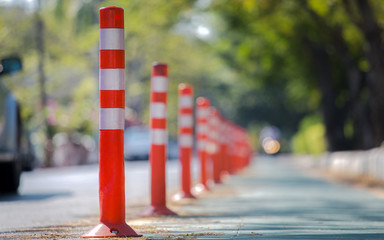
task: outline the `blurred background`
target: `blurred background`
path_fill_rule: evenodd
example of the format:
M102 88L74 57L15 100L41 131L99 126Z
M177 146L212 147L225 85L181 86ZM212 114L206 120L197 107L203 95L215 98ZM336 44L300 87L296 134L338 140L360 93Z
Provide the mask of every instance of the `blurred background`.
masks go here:
M106 1L98 0L0 0L0 58L13 57L22 60L22 71L0 75L0 83L14 95L20 106L20 117L34 150L38 166L43 167L74 165L97 161L98 109L98 8L105 6L117 6L125 9L126 75L126 127L139 126L145 128L149 121L149 87L152 61L161 61L169 64L168 127L171 138L175 138L177 133L177 85L182 82L192 84L195 88L195 96L207 96L220 110L222 115L248 129L251 135L253 147L259 151L274 155L278 152L319 154L328 151L367 149L380 146L384 138L384 51L383 44L384 2L380 0L176 0L169 1L155 0Z

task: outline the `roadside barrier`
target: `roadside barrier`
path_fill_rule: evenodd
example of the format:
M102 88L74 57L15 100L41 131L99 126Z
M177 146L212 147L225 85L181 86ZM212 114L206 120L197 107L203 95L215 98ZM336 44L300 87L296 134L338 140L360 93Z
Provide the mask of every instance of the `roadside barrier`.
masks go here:
M99 9L100 21L100 56L99 93L100 100L99 129L99 190L100 212L100 223L81 237L88 238L119 237L139 237L143 235L138 234L129 226L125 223L125 203L124 148L124 120L125 98L125 83L124 68L125 64L124 57L125 52L124 43L124 10L116 7L107 7Z
M243 127L244 143L245 151L244 162L244 166L242 167L248 167L250 165L252 157L252 151L250 141L251 143L250 138L248 132Z
M236 151L237 153L236 144L236 136L234 128L234 124L232 122L228 121L227 124L227 132L228 136L232 136L230 137L232 138L228 139L228 147L227 151L228 157L228 163L227 169L228 167L228 173L232 175L235 174L236 170L235 168L236 166Z
M221 159L219 165L220 176L222 180L223 179L229 174L229 163L228 148L229 136L227 133L227 129L228 127L224 117L221 116L219 119L220 124L219 133L220 134L219 141L219 158Z
M178 87L179 98L178 113L178 133L179 155L180 162L181 168L181 192L176 194L173 198L176 201L181 199L188 198L196 198L191 192L191 161L193 145L193 106L194 102L193 97L193 87L187 84L181 83Z
M334 152L327 152L316 158L305 158L305 163L303 160L302 164L315 168L320 168L343 178L360 180L372 184L384 184L384 146L377 147L367 150L344 151Z
M234 127L235 143L235 147L237 150L235 156L235 162L234 164L235 168L235 172L237 172L241 170L248 165L248 157L249 157L248 153L249 153L247 140L246 136L246 132L244 129L239 126L235 125Z
M221 176L221 166L222 160L220 154L220 145L219 140L220 142L220 137L224 137L220 135L220 114L218 110L214 107L210 107L210 113L208 123L209 127L208 142L208 146L207 150L211 161L213 170L212 172L214 183L218 184L222 183Z
M235 146L236 151L235 154L235 160L234 164L235 168L235 173L239 172L241 170L242 160L242 151L243 151L242 147L242 143L241 134L238 126L236 125L234 126Z
M239 143L240 147L239 154L240 158L239 165L239 169L243 169L247 164L248 151L247 150L247 144L245 130L239 127L238 132L239 130Z
M228 160L227 167L227 171L231 174L235 174L245 167L250 164L250 159L252 156L252 151L251 146L249 142L249 138L246 132L246 130L235 124L231 122L227 122L228 130L227 136L231 136L230 142L228 143L227 152Z
M200 97L196 99L196 132L197 148L198 156L200 163L200 183L195 186L193 190L196 194L209 189L208 182L209 177L208 174L208 170L211 167L208 165L207 146L207 134L209 130L208 127L208 122L210 102L208 98L204 97Z
M124 9L116 7L106 7L99 10L100 22L100 51L99 94L100 101L99 128L99 190L100 212L99 224L82 236L84 238L126 237L141 237L125 221L125 186L124 163L125 72ZM208 98L199 96L196 100L196 134L198 157L200 161L200 182L193 190L197 193L210 189L210 183L211 177L217 183L221 183L223 175L236 172L249 164L251 150L245 130L234 124L224 120L217 109L212 107ZM168 66L164 63L153 63L151 82L150 121L151 126L150 135L151 192L151 202L149 207L143 212L141 216L178 215L166 207L166 169L168 134L167 127ZM195 198L191 191L191 158L193 146L193 87L187 84L179 84L179 149L182 172L181 181L182 192L179 198Z
M167 130L167 103L168 81L168 66L164 63L153 63L153 67L151 80L150 113L150 122L151 126L150 135L150 144L151 142L150 151L151 177L151 206L142 213L142 216L175 215L177 214L166 207L166 160L168 135Z

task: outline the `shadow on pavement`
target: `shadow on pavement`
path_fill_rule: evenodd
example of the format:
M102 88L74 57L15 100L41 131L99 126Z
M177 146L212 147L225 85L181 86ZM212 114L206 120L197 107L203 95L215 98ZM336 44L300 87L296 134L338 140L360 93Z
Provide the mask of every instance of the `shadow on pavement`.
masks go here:
M0 202L4 202L23 201L35 201L44 200L55 197L62 196L69 196L72 194L69 192L60 192L56 193L46 193L26 194L20 194L16 193L12 194L1 194L0 197Z

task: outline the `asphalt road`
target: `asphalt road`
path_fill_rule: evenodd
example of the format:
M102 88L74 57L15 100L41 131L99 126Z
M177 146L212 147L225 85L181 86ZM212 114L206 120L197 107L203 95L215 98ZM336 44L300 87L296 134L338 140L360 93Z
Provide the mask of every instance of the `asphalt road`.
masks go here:
M369 190L325 180L319 172L296 166L296 156L282 156L274 158L257 157L251 167L240 173L227 179L224 184L212 187L212 191L203 194L193 201L182 203L170 203L170 208L180 215L173 217L143 218L133 213L128 220L130 225L144 235L141 239L294 239L302 240L315 239L335 239L356 240L371 239L380 240L384 239L384 199ZM97 223L98 204L97 195L97 166L85 166L72 168L40 170L23 175L23 184L20 190L20 196L9 196L0 200L0 239L77 239ZM146 196L149 190L148 176L149 168L146 162L129 162L126 167L127 185L126 195L128 201ZM178 185L178 162L168 162L168 189ZM78 221L88 216L94 216L91 221ZM137 213L145 208L145 204L140 204Z
M21 183L18 195L0 195L0 232L17 230L27 228L38 227L62 224L66 222L86 217L98 215L99 208L98 197L98 164L92 165L46 169L37 169L31 172L26 172L22 174ZM126 184L125 185L127 202L132 201L149 196L150 187L149 180L150 167L148 161L137 161L133 162L126 162L125 169ZM167 189L177 189L179 178L179 166L178 161L168 161L167 166Z

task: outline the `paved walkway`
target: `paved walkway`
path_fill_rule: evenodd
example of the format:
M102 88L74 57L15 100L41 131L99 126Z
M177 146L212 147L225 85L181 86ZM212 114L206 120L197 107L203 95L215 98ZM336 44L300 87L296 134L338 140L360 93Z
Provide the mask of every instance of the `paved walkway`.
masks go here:
M200 196L198 200L168 204L171 209L180 214L176 217L140 218L136 214L147 206L141 205L132 206L126 210L130 215L127 223L144 236L138 239L301 239L305 240L312 239L384 239L384 200L365 190L328 182L303 171L286 162L289 160L285 157L277 158L260 158L253 166L242 173L227 180L224 184L215 186L212 191ZM30 239L78 239L81 234L97 223L97 217L66 225L21 231L5 235L0 233L0 239L9 239L28 235Z
M193 239L328 239L384 239L384 200L378 198L365 190L330 183L321 179L311 177L309 173L304 173L291 165L284 163L284 159L269 158L260 160L241 175L233 177L223 186L217 186L213 191L192 204L180 206L175 209L181 216L177 218L149 219L142 227L149 225L162 233L144 234L150 239L178 238Z

